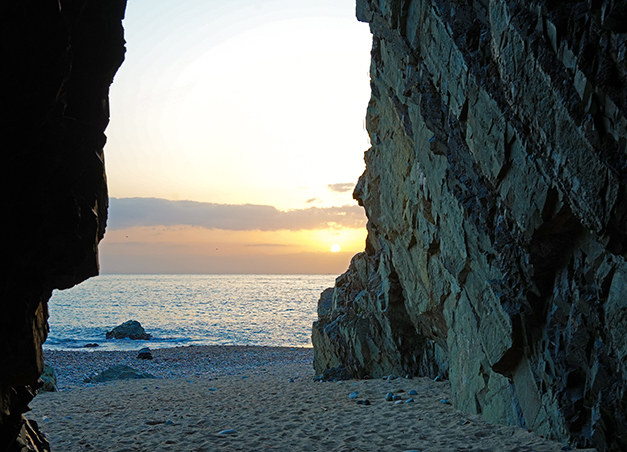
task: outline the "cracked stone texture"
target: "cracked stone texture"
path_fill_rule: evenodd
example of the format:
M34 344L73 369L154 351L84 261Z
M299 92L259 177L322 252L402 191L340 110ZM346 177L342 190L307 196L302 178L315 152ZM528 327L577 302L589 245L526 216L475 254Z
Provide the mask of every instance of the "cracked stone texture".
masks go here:
M37 381L43 370L42 344L47 336L48 301L54 288L68 288L98 273L97 246L105 231L108 201L103 157L104 133L109 118L108 91L114 75L124 58L124 42L122 24L126 1L66 0L47 2L23 0L4 5L0 22L2 53L0 116L0 139L2 143L2 162L0 166L0 213L0 247L3 262L0 276L0 450L9 452L48 450L47 440L38 433L36 422L25 420L22 415L41 383Z
M365 154L366 168L353 194L369 216L366 250L354 257L347 272L338 278L334 288L323 293L312 335L317 375L329 369L355 377L410 374L450 379L456 407L494 422L521 426L580 447L596 447L601 451L627 450L627 133L627 6L622 1L414 0L357 0L357 18L369 23L373 38L371 70L372 95L366 115L372 146Z

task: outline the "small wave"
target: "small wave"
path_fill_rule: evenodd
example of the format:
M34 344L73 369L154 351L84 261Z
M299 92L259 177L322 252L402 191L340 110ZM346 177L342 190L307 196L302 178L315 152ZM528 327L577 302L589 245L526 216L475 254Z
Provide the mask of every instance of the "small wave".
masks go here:
M49 337L43 345L44 350L57 350L72 351L85 350L89 351L102 350L107 350L111 351L120 350L133 350L148 347L153 349L187 345L197 342L190 338L174 337L168 337L164 338L154 337L149 340L113 339L108 340L96 339L83 339L69 338Z

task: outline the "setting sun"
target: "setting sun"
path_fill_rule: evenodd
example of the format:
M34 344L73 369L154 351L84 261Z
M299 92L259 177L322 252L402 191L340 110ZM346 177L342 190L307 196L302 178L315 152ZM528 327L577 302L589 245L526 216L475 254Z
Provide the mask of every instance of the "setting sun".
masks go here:
M341 251L341 247L337 244L335 244L331 246L331 251L335 253L336 252L337 252Z

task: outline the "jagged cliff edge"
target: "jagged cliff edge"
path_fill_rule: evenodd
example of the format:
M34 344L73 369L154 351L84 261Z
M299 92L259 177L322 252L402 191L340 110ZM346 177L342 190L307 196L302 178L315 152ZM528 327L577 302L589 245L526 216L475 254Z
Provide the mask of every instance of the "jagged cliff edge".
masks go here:
M313 335L316 374L373 378L390 373L449 377L456 407L495 422L520 425L552 438L609 451L627 450L627 157L626 153L627 5L620 1L391 0L357 0L357 19L369 22L373 38L371 73L372 94L366 118L372 146L365 154L366 169L353 194L366 211L369 220L366 250L354 257L347 272L337 279L335 287L322 293Z

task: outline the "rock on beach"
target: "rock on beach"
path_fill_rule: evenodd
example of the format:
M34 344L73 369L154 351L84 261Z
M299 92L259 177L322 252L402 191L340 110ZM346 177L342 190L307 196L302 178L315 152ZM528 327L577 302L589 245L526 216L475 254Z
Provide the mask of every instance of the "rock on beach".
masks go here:
M141 359L152 360L153 358L152 353L150 349L146 347L147 348L143 348L138 352L137 359Z
M40 389L41 391L52 392L57 392L57 380L55 371L53 367L45 363L44 367L44 371L40 378L41 378L42 382L42 386Z
M157 378L150 374L142 372L125 365L115 365L105 370L99 374L85 379L84 383L100 383L109 381L122 380L152 378Z

